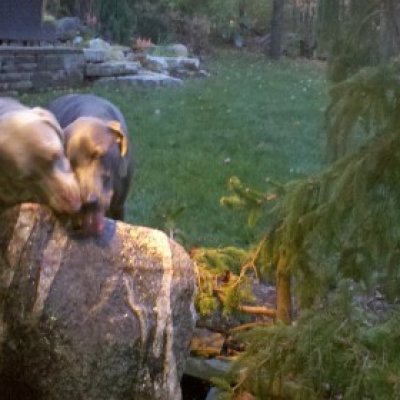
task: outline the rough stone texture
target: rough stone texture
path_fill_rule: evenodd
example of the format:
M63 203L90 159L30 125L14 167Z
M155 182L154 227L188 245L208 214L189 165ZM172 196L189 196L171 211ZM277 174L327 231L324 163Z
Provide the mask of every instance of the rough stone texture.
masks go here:
M89 48L94 49L100 49L105 51L107 49L111 46L109 43L104 40L100 38L95 38L90 40L89 41Z
M180 57L164 57L165 60L168 66L168 70L181 69L198 70L200 66L200 62L198 58Z
M188 50L186 46L182 44L176 43L177 44L172 44L167 46L167 50L172 52L175 56L180 57L188 57Z
M175 78L165 74L157 73L152 73L150 71L146 72L140 72L136 75L130 75L118 77L106 78L101 78L95 83L102 86L113 87L141 86L146 87L169 86L180 86L184 83L181 79Z
M83 49L83 50L85 61L88 63L99 63L104 62L106 58L105 56L105 52L103 49L89 48L88 48Z
M85 62L82 50L62 47L28 47L8 46L6 47L0 47L0 91L23 91L31 90L38 91L54 87L72 87L82 85L84 78L84 70Z
M209 381L213 378L223 377L229 370L231 366L231 362L222 360L201 358L188 357L185 370L185 374L196 378L204 380Z
M75 17L65 17L56 21L56 31L55 35L57 40L64 41L72 40L74 37L87 31L87 29L79 18Z
M219 399L221 394L222 394L220 390L214 387L212 387L209 391L205 400L217 400Z
M121 61L123 62L115 61L107 61L109 62L97 63L90 63L86 65L86 70L85 75L88 77L108 77L115 76L136 74L138 71L140 66L138 62L133 62Z
M84 400L173 400L181 398L180 382L194 325L193 300L195 281L193 264L187 254L181 247L159 231L108 220L104 235L97 239L76 238L44 207L28 204L4 211L1 216L0 243L0 392L4 398L31 400Z
M113 45L106 49L105 52L106 60L111 61L124 61L125 59L125 55L124 51L122 47L117 45Z
M162 73L167 71L168 67L168 65L165 59L165 57L157 56L146 55L146 56L143 61L143 66L149 70Z
M156 72L163 72L167 71L172 72L176 70L183 70L198 71L200 66L200 62L198 58L180 57L174 57L156 56L146 55L143 61L143 65L144 67Z

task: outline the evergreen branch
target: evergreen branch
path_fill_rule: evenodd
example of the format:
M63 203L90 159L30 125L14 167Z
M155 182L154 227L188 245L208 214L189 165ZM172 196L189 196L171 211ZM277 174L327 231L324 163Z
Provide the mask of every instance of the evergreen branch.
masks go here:
M263 327L272 326L270 325L274 323L270 321L264 322L266 321L255 321L257 322L245 323L247 324L242 324L231 329L230 331L231 333L235 333L247 330L256 328Z

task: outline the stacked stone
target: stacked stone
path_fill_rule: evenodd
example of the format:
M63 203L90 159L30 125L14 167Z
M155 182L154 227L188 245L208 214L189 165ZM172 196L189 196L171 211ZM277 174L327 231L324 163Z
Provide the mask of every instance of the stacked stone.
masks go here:
M0 47L0 92L34 91L38 91L52 87L76 87L82 84L84 80L84 67L85 61L82 51L78 49L61 47L34 47L12 46Z

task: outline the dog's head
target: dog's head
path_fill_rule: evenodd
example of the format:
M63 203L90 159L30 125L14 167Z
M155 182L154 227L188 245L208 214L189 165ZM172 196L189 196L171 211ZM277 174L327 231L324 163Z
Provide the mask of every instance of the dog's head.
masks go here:
M51 113L41 108L35 108L10 112L0 119L0 161L2 165L2 174L6 176L7 193L6 203L13 204L30 201L48 204L55 210L62 213L76 213L81 207L79 187L70 166L69 161L64 154L63 139L63 132L57 121Z
M65 128L65 152L70 162L79 184L82 204L82 219L83 229L92 234L100 234L104 226L104 216L109 209L114 192L115 182L127 175L127 160L128 144L126 134L118 121L106 121L93 117L80 117Z

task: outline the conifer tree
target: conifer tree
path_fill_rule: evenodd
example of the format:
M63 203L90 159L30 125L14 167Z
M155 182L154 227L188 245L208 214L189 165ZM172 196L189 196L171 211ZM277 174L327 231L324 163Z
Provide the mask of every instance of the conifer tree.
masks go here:
M320 36L328 41L331 55L329 68L330 86L330 102L326 115L330 161L321 173L283 185L272 183L268 193L255 192L236 179L231 181L232 195L222 200L225 205L250 209L252 214L268 213L268 227L259 261L265 270L274 271L278 294L277 319L287 323L268 328L257 328L241 338L247 343L247 350L233 369L230 384L216 380L229 399L242 390L248 390L260 399L381 398L397 398L400 385L400 363L397 358L400 311L396 302L400 297L400 231L398 224L400 217L400 88L398 81L400 66L398 55L399 31L397 27L400 6L390 0L354 0L333 2L320 0L320 27L327 17L326 30L331 33ZM291 325L291 302L294 298L298 315L296 325ZM371 305L377 299L382 303L379 313ZM371 296L377 289L379 296ZM334 13L327 10L335 6Z

